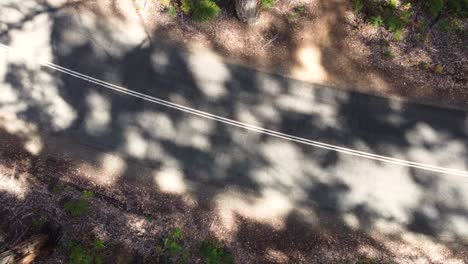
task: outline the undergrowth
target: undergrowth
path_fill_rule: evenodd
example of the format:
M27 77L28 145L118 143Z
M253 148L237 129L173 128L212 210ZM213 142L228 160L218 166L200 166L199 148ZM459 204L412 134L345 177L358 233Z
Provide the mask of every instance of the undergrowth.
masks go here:
M162 245L156 247L157 251L162 257L164 263L175 263L180 264L193 262L193 258L201 258L205 264L233 264L234 261L230 253L223 248L219 242L213 239L206 239L202 241L195 242L197 248L190 247L189 239L185 236L180 228L174 228L167 236L163 238Z
M69 255L67 264L100 264L104 263L103 251L105 248L105 243L101 240L94 240L92 247L86 247L82 245L72 241L68 242L65 247L66 251L68 251Z
M397 0L351 0L354 12L363 13L365 21L377 27L383 27L393 33L394 39L398 41L404 38L403 32L406 27L412 23L412 19L414 15L414 5L420 5L434 24L440 21L440 27L442 31L449 31L456 26L458 18L466 18L468 15L468 0L426 0L400 1L399 5Z
M204 260L206 264L229 264L234 263L232 256L223 248L220 246L219 242L218 242L214 240L203 240L199 245L200 254Z
M167 8L167 12L170 17L176 17L179 12L186 15L190 15L194 21L199 22L205 22L211 20L215 18L219 15L220 10L221 10L217 3L211 0L187 0L173 1L163 0L162 4Z
M64 206L66 212L70 214L74 217L78 216L88 211L89 207L89 201L93 196L94 198L94 193L90 191L84 191L79 199L73 199L66 202Z
M275 5L276 1L277 0L262 0L262 7L266 9L271 8Z

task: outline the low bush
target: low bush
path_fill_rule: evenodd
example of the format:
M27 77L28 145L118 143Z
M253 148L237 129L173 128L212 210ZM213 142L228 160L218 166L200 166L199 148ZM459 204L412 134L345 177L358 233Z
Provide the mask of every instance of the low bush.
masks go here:
M193 11L192 16L193 20L198 22L202 22L210 20L218 16L220 9L218 5L214 2L210 0L203 0L196 2L193 7Z
M271 8L275 5L276 1L277 0L262 0L262 7L266 9Z

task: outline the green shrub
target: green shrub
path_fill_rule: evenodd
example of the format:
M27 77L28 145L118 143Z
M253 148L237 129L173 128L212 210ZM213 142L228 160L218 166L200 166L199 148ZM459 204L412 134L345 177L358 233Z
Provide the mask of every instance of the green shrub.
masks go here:
M388 2L388 6L394 10L396 10L397 6L397 1L395 0L389 0Z
M216 3L210 0L201 0L194 5L192 16L195 21L202 22L210 20L218 16L220 9Z
M381 16L379 15L375 16L371 16L369 19L370 23L375 26L377 27L385 25L384 24L384 22Z
M183 243L184 236L182 230L179 228L175 228L168 236L163 239L163 247L161 251L161 252L166 254L170 256L173 260L177 260L178 261L173 263L186 263L190 255L190 254L184 247L184 241Z
M404 35L402 29L397 29L396 31L395 29L393 36L394 40L399 41L401 41L404 37Z
M170 17L176 17L177 15L177 8L173 6L171 6L168 10L167 12Z
M425 7L432 16L435 17L440 14L443 10L445 5L445 1L443 0L427 0L423 2Z
M440 21L440 29L445 32L447 32L451 30L451 25L449 21L445 19L444 19Z
M181 9L183 13L187 14L187 15L191 13L194 7L194 4L192 0L181 0L181 4L180 9Z
M85 212L89 209L89 206L88 199L94 197L94 193L91 191L84 191L79 199L75 200L71 200L65 203L64 207L66 211L72 215L74 217L79 215Z
M262 0L262 7L265 8L270 8L274 6L276 2L276 0Z
M171 2L171 0L160 0L161 4L166 7L169 7Z
M87 201L83 199L80 199L76 200L71 200L67 202L66 203L64 207L65 207L65 211L66 211L72 215L74 217L79 215L87 211L89 207L89 205Z
M352 0L352 3L353 11L358 13L362 11L364 7L364 1L362 0Z
M384 58L390 60L391 60L395 57L391 50L390 49L386 49L383 53Z
M446 11L449 14L460 17L464 17L464 18L468 17L468 0L426 0L422 2L424 6L431 16L435 17L439 16L442 12Z
M234 263L232 256L224 249L221 247L217 241L215 241L203 240L199 245L200 254L207 264L227 264Z
M69 252L68 264L100 264L104 263L103 257L102 255L102 251L105 247L104 242L100 240L95 240L93 244L93 248L91 249L86 248L79 244L69 241L66 246L66 248Z

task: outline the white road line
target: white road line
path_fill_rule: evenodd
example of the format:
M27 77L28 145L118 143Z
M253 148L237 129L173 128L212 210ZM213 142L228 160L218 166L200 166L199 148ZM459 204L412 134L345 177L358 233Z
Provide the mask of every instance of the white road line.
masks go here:
M442 167L384 156L339 146L311 140L271 130L241 122L227 118L177 104L158 98L141 93L100 80L60 66L31 56L25 56L19 53L12 48L6 45L0 43L0 47L10 53L15 54L23 58L31 60L43 66L95 84L105 88L109 89L131 96L191 114L220 122L233 126L264 134L298 143L334 151L364 158L386 162L425 170L466 177L468 178L468 172L466 171L453 169Z

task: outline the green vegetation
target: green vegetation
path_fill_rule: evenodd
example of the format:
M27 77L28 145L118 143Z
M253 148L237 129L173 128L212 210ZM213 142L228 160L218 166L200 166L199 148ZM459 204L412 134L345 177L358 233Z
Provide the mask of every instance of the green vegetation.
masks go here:
M218 16L220 9L216 3L211 0L203 0L196 2L196 3L193 8L192 16L193 20L199 22L203 22L208 21Z
M445 18L440 21L440 29L446 32L452 30L452 23L449 22L454 20L458 17L468 17L468 0L417 0L415 1L403 0L399 7L396 0L376 1L378 0L351 0L353 10L358 13L363 13L365 21L377 27L383 27L392 32L394 40L398 41L404 39L404 29L410 24L414 14L414 10L413 5L419 5L433 18L437 20L442 16ZM424 29L420 30L417 24L418 32L421 36Z
M262 7L266 9L271 8L276 4L276 0L262 0Z
M181 0L181 3L180 8L182 12L188 15L189 14L193 11L194 4L192 0Z
M169 252L170 255L176 255L182 252L183 248L181 244L180 244L183 238L183 234L181 229L177 228L176 227L169 235L169 236L164 239L164 250L168 252Z
M93 197L94 197L94 193L90 191L84 191L79 199L75 200L71 200L65 203L64 207L66 208L64 209L74 217L78 216L85 212L89 209L89 204L88 200Z
M226 251L221 247L217 241L215 241L203 240L199 245L200 254L204 260L206 264L227 264L234 263L232 256Z
M422 1L425 8L431 16L435 17L439 16L443 13L446 13L452 16L460 17L464 17L464 18L468 17L468 0L426 0Z
M440 21L440 27L442 31L447 32L451 30L451 26L449 21L445 19L444 19Z
M191 15L193 20L199 22L203 22L211 20L219 15L220 9L216 2L212 0L181 0L176 2L174 1L164 0L163 5L167 7L167 12L168 16L172 17L176 17L179 12L181 12L186 15Z
M388 47L383 53L383 57L386 59L390 60L394 58L395 57L394 55Z
M102 253L105 248L104 242L100 240L95 240L91 249L85 247L77 243L70 241L66 244L66 249L69 253L68 264L100 264L104 263L104 259Z
M169 6L168 12L167 12L170 17L176 17L177 15L177 8L173 6L171 6L170 8Z
M433 72L433 73L441 75L442 74L446 71L445 70L443 66L439 64L431 64L426 62L422 64L423 68L428 71Z
M354 12L359 13L364 9L364 1L362 0L351 0L352 5L353 9Z
M165 238L163 240L163 245L162 252L166 254L172 259L174 263L187 263L188 257L189 259L190 253L185 249L184 244L184 240L183 242L184 236L182 231L180 228L176 228Z
M189 250L190 249L182 230L179 228L175 228L164 238L162 246L158 246L157 250L165 260L164 263L188 263L192 254L196 254L203 259L203 263L210 264L232 264L234 261L230 253L223 248L217 240L204 240L196 243L198 251L194 252Z
M154 216L150 214L148 215L145 216L145 217L148 222L151 223L154 221Z
M292 11L288 13L288 20L289 22L293 22L299 18L299 17L305 13L305 7L301 5L297 5L299 6L294 7Z
M54 185L52 189L52 193L56 194L60 194L63 190L64 192L63 188L62 188L58 185Z
M166 7L169 7L171 3L171 0L160 0L161 4Z

